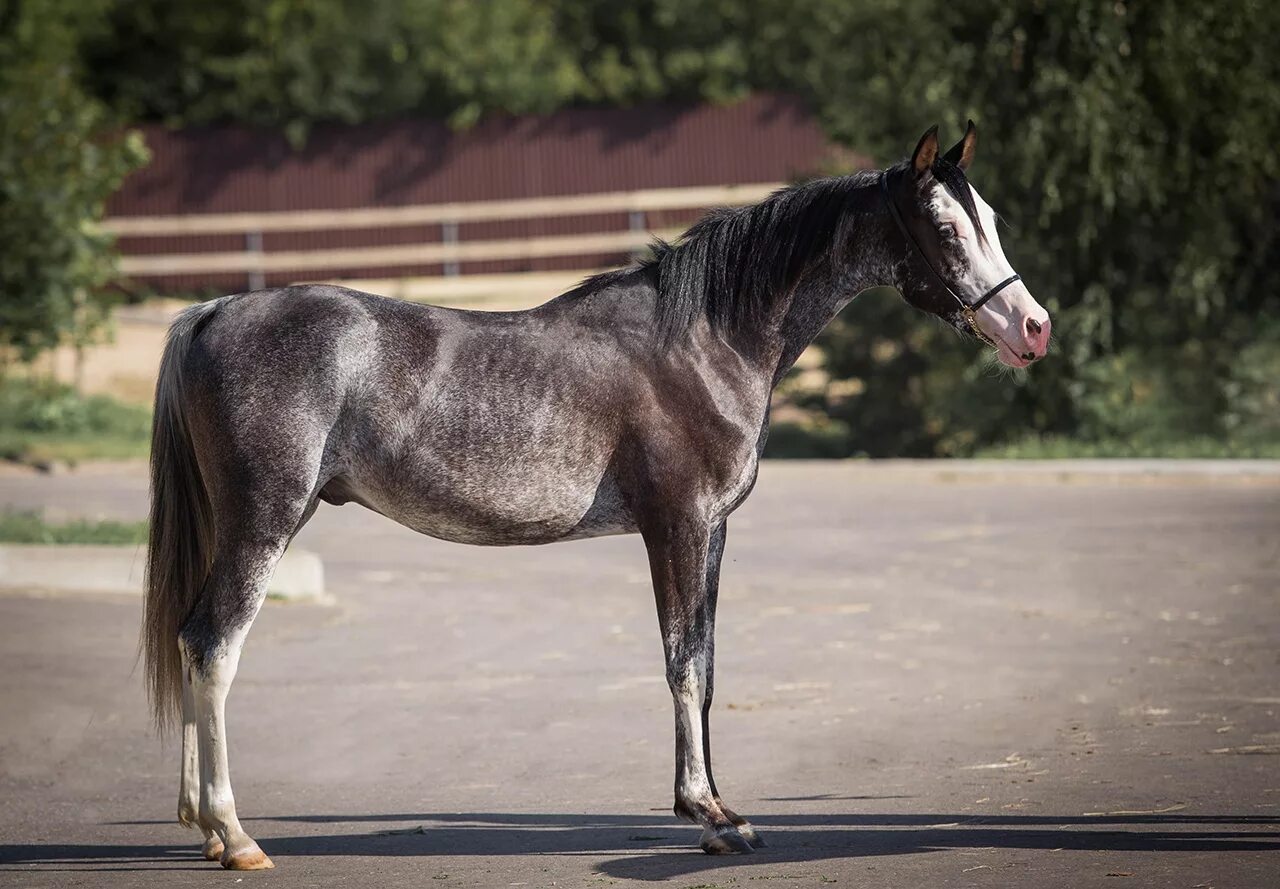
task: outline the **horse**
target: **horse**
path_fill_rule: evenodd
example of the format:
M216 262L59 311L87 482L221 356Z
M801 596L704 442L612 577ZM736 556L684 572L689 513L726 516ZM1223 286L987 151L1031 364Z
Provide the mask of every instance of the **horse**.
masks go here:
M548 302L523 312L477 312L408 303L330 285L304 285L226 296L185 309L172 323L161 362L152 430L150 531L141 640L147 689L158 727L181 725L182 759L178 821L203 831L203 856L233 870L274 866L238 821L229 774L224 706L245 640L279 558L320 504L356 503L435 538L485 546L536 544L639 532L647 551L675 717L674 813L703 827L699 845L707 854L748 853L765 843L749 822L721 800L711 769L709 722L714 686L714 622L727 519L751 492L768 432L771 391L803 351L854 295L873 286L895 286L908 303L985 342L1005 365L1023 368L1047 352L1051 321L1003 256L993 212L967 181L977 133L971 121L961 141L942 154L936 125L922 136L909 160L890 167L784 187L756 205L710 212L674 243L655 242L651 257L596 276Z

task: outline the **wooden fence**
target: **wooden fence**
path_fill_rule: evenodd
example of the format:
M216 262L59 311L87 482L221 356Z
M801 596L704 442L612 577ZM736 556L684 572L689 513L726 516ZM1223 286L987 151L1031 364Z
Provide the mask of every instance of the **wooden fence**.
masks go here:
M445 277L458 276L461 262L583 256L641 251L654 236L673 238L679 230L649 231L645 215L651 211L684 210L755 203L780 187L782 183L640 190L512 200L353 209L228 213L170 216L132 216L108 218L104 226L116 236L132 238L238 234L244 237L244 250L188 253L141 253L135 244L120 261L120 270L126 277L141 278L186 274L243 273L251 290L262 287L267 273L301 273L443 264ZM264 233L350 230L439 224L442 240L428 243L275 251L264 250ZM587 215L604 213L627 213L628 229L619 231L463 242L459 236L459 224Z

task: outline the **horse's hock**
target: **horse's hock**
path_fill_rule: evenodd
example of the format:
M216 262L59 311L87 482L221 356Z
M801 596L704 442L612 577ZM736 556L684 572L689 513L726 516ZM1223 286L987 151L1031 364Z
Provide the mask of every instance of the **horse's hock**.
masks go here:
M0 545L0 590L142 595L147 547L99 545ZM268 589L268 599L326 602L323 563L316 553L302 549L290 548L280 561Z

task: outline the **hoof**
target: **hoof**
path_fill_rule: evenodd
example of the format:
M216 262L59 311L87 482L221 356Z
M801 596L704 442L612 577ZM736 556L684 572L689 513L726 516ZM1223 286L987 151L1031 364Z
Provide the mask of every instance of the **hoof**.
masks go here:
M753 847L734 826L727 825L714 829L710 827L705 828L700 841L700 846L704 852L711 855L748 854L753 852Z
M256 844L253 845L234 854L224 851L220 860L222 867L231 870L257 870L274 868L274 864Z
M206 839L202 848L202 855L205 860L212 861L220 861L224 850L224 845L220 838L215 835Z
M734 823L734 825L739 833L753 849L758 849L766 847L766 841L760 836L749 822L743 820Z

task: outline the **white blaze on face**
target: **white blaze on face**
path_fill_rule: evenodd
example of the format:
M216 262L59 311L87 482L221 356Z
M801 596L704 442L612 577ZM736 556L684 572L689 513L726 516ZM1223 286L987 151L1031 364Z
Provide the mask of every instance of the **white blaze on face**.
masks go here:
M962 205L940 184L935 184L930 206L938 226L948 222L954 226L968 260L968 268L961 279L952 284L968 303L974 303L991 289L1015 273L1004 254L999 238L994 212L971 185L970 188L986 238L980 238ZM1031 360L1022 357L1027 354L1042 357L1048 344L1050 325L1047 311L1035 301L1022 281L1016 281L1003 289L976 312L979 327L998 344L998 356L1003 363L1017 367L1027 366Z

